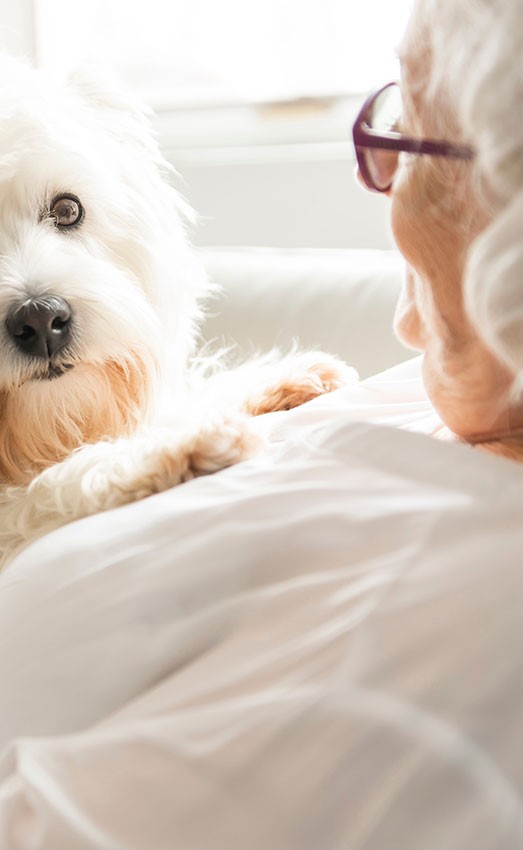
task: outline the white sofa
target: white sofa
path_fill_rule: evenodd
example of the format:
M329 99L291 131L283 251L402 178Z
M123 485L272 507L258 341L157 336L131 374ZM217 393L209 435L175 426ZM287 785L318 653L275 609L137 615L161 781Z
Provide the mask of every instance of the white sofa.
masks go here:
M222 287L222 293L210 305L203 330L204 340L216 339L220 344L236 343L241 353L251 354L256 350L265 351L275 346L286 348L294 338L305 348L317 347L339 356L355 367L362 379L410 358L414 354L399 343L392 330L392 320L402 278L404 262L399 254L393 251L249 248L207 248L202 250L210 278Z

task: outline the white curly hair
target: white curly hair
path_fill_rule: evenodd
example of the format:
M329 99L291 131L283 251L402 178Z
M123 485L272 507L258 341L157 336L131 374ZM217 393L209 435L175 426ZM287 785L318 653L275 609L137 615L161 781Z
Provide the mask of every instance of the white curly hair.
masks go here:
M454 139L456 128L461 141L470 144L476 151L474 179L479 201L489 209L489 224L471 244L465 273L464 294L467 312L485 342L516 374L518 388L523 385L523 3L519 0L416 0L409 28L415 27L418 48L428 56L428 77L419 81L425 102L435 120L440 138L448 138L450 120ZM443 99L451 111L438 108Z

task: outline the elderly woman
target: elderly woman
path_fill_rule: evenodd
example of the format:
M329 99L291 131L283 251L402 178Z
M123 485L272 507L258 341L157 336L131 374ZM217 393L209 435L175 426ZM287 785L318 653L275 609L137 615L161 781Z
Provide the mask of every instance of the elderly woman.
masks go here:
M416 5L400 51L402 71L401 94L390 84L368 99L353 129L361 181L371 190L389 193L392 203L392 227L398 245L408 263L405 286L396 313L396 332L405 343L424 352L423 377L431 400L451 431L470 443L513 458L523 459L523 398L518 377L523 374L523 243L521 237L523 214L522 124L520 119L523 90L520 65L523 24L521 4L514 0L483 2L421 0Z
M0 849L11 850L445 850L519 850L523 847L522 646L523 467L392 427L375 382L368 391L379 411L370 424L346 413L356 386L278 416L276 443L265 456L117 511L66 526L27 551L0 576ZM520 0L418 0L401 50L403 106L393 85L368 99L354 128L361 178L370 189L391 194L394 233L410 268L395 320L400 337L424 352L423 371L427 391L448 429L462 440L511 457L523 458L523 404L519 395L523 363L523 254L522 79L523 7ZM297 423L309 416L313 425L296 436Z

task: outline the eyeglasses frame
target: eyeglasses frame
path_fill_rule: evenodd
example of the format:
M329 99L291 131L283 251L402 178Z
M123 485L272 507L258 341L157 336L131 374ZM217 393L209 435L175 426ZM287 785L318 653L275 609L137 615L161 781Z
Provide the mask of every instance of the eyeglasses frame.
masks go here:
M420 155L427 155L449 157L464 160L469 160L475 157L475 151L469 147L448 142L429 139L417 139L392 131L380 131L372 129L366 119L372 107L379 96L390 87L400 85L396 82L390 82L368 96L359 112L352 129L353 140L358 166L366 187L373 192L388 193L394 180L385 188L376 187L366 163L364 152L368 148L410 153Z

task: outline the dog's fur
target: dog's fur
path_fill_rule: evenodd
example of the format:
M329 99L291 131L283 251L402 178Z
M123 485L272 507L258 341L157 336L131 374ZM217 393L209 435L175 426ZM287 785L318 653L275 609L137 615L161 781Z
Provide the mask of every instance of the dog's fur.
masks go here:
M202 300L210 289L198 257L187 240L186 227L193 213L164 178L167 168L151 135L145 116L123 95L82 76L62 83L8 57L0 57L0 566L30 541L61 524L159 492L196 475L214 471L247 457L256 446L247 415L292 407L342 384L348 373L340 363L327 355L310 353L255 361L207 382L200 376L191 390L189 363L194 352ZM5 326L9 312L30 299L50 295L65 299L72 309L71 342L49 362L18 351ZM51 200L61 193L71 193L80 198L86 214L79 226L61 231L50 214Z

